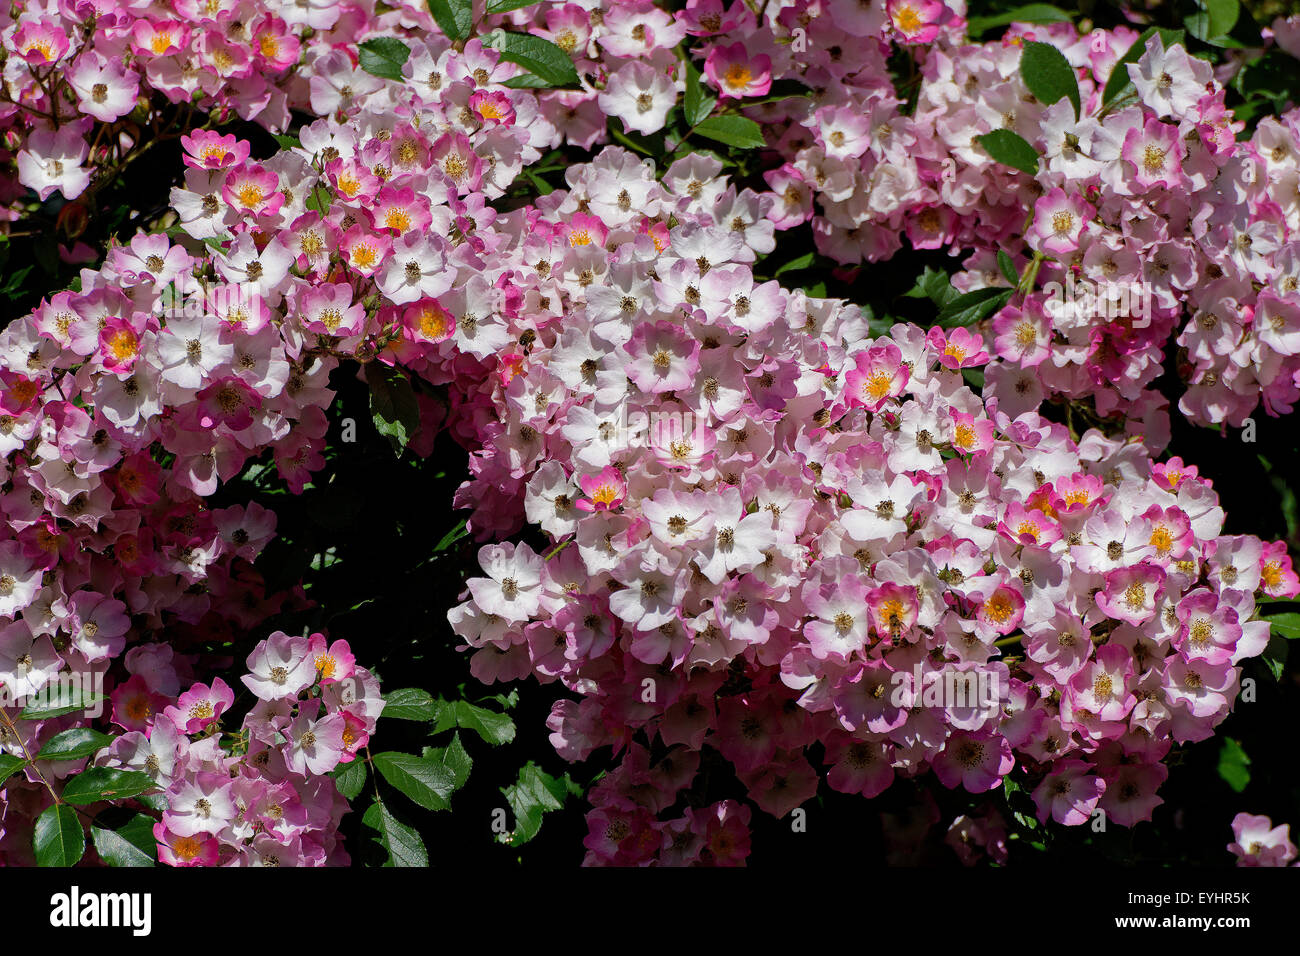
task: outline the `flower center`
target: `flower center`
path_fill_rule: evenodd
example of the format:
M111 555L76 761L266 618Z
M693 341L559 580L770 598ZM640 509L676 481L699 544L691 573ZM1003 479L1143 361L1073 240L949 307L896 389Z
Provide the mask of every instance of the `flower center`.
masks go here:
M747 86L751 83L753 75L750 69L743 64L733 63L726 70L724 74L724 82L732 89L739 89Z

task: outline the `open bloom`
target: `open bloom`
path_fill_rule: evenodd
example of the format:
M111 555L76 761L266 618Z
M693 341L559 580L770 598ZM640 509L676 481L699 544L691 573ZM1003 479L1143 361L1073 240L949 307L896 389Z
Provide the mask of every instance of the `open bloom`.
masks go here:
M105 122L111 122L128 113L134 108L139 91L139 74L124 67L121 59L111 59L93 50L79 57L67 74L67 80L78 96L78 107L83 113Z
M1105 577L1105 588L1096 594L1095 599L1098 607L1109 616L1131 624L1140 626L1154 616L1157 602L1164 592L1166 572L1157 565L1148 561L1142 561L1135 565L1118 568L1107 573Z
M706 58L704 73L724 98L738 98L762 96L768 93L771 87L771 59L765 54L751 56L742 41L726 46L714 46Z
M574 507L585 512L616 509L622 502L627 493L627 483L619 470L611 466L606 466L598 475L584 475L577 480L585 496L574 503Z
M865 407L868 411L877 412L888 400L901 394L909 378L909 368L903 363L901 350L893 342L885 342L858 353L854 359L854 366L845 373L844 386L844 395L849 405Z
M1034 207L1034 218L1028 237L1037 248L1051 256L1062 257L1078 248L1081 234L1096 210L1080 195L1069 195L1062 187L1057 187L1038 199Z
M1287 866L1297 855L1296 847L1289 838L1289 826L1285 824L1274 826L1270 818L1264 815L1254 815L1242 812L1236 815L1232 821L1233 841L1226 848L1237 857L1239 866L1255 866L1272 867Z

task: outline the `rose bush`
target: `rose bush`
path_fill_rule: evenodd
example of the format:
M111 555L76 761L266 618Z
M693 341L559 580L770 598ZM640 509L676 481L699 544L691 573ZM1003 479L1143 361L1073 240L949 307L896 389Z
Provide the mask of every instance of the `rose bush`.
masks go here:
M315 494L335 478L337 395L359 384L382 440L409 459L467 453L468 477L447 501L421 496L414 507L469 512L433 549L435 558L467 534L482 570L437 565L462 593L440 608L467 659L460 671L482 685L536 677L554 751L606 771L587 787L529 761L503 792L516 819L502 843L526 842L543 815L585 789L587 864L743 864L760 815L784 819L821 792L874 798L906 790L914 820L889 838L916 846L957 801L942 830L960 860L1010 859L1010 840L1041 846L1058 830L1105 822L1133 828L1156 812L1171 767L1227 719L1294 623L1267 610L1300 594L1286 541L1227 530L1236 503L1169 447L1178 422L1241 427L1261 405L1284 415L1300 393L1299 113L1253 82L1294 48L1297 21L1280 20L1264 36L1209 21L1184 32L1121 26L1082 32L1062 14L1046 24L970 17L963 3L178 5L162 20L151 9L58 5L21 11L2 32L14 175L10 218L77 198L156 143L172 142L166 207L109 243L96 267L0 332L0 770L6 773L1 849L7 862L310 865L347 863L344 816L371 783L365 817L388 860L428 863L422 838L391 791L441 811L466 784L472 761L459 733L419 752L370 751L396 718L440 734L454 728L500 746L514 739L516 695L439 697L377 680L422 658L371 633L296 628L336 597L272 568L278 513L255 500L221 501L233 488L276 502ZM1234 820L1232 853L1283 865L1295 856L1266 817ZM885 263L928 254L893 295ZM83 697L48 697L71 674L83 679ZM339 549L290 565L325 574ZM781 262L788 236L804 237L804 253ZM986 29L1008 27L998 41L973 42Z

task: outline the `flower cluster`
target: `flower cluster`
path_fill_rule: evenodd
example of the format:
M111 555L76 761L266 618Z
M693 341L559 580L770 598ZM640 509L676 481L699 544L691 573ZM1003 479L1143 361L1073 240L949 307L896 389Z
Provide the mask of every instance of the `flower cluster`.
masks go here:
M218 676L209 685L198 683L176 696L180 678L164 644L137 648L126 657L131 676L113 694L113 721L129 730L98 755L97 765L147 772L164 792L166 807L154 829L160 860L169 865L301 866L346 864L348 857L337 837L337 825L349 806L327 774L341 763L350 762L368 741L383 706L376 679L356 662L345 640L329 643L321 633L299 638L277 632L258 644L248 658L243 684L257 699L228 748L222 746L221 717L236 699L233 690Z
M496 54L471 41L461 56L440 45L411 59L426 81L437 68L455 73L422 100L413 84L391 84L357 71L343 54L317 58L312 68L313 97L352 84L348 102L321 104L321 112L343 111L302 131L303 146L257 162L247 141L200 130L183 138L187 169L171 200L192 245L145 233L111 250L101 270L85 270L78 290L58 293L0 333L0 491L5 520L0 548L0 681L13 696L35 695L62 671L100 675L110 693L144 693L113 716L120 728L142 732L155 695L175 696L175 679L192 680L206 666L201 646L248 632L273 614L307 606L302 594L269 594L252 562L274 535L275 515L257 504L210 509L204 499L264 454L290 489L299 492L322 460L331 373L341 357L367 357L392 344L416 365L445 344L437 295L481 270L494 211L485 202L559 133L536 118L535 95L499 86L516 68L498 69ZM42 809L41 769L32 767L30 801L9 802L4 850L25 859L31 819ZM86 718L78 713L35 724L26 740L7 732L0 746L20 755ZM484 307L481 325L459 322L479 348L498 348L501 323ZM263 751L277 726L278 706L247 727ZM147 680L138 670L174 653L177 678ZM194 772L209 773L214 754L200 747ZM492 74L493 91L478 90L478 73ZM376 108L361 114L362 95L376 94ZM405 105L386 93L401 88Z
M491 397L477 394L483 380L516 362L503 311L506 282L483 280L498 246L528 237L534 210L499 215L492 205L523 167L565 140L563 94L508 89L503 82L521 71L475 39L459 48L433 33L408 57L404 81L389 82L365 72L340 48L312 58L300 71L309 109L323 117L300 130L300 144L259 161L247 140L199 128L182 137L185 170L170 199L187 242L144 232L110 250L101 269L84 271L77 291L58 292L0 334L0 494L6 518L0 548L0 615L5 629L0 681L16 696L36 694L62 672L99 675L112 695L133 694L112 719L127 732L142 732L159 699L179 693L172 678L149 680L138 671L164 653L184 681L206 676L202 646L254 629L274 613L306 607L302 593L268 595L253 561L274 535L275 515L257 504L210 509L204 499L268 453L276 473L296 494L322 464L331 374L344 358L400 364L436 383L453 384L462 441L476 441L474 415ZM40 761L27 772L29 786L11 783L3 849L25 860L31 822L46 804ZM6 732L0 746L19 755L89 718L74 713L36 724L25 737ZM420 394L423 427L412 448L427 454L438 418L435 402ZM279 729L269 713L245 727L262 744ZM201 745L196 773L213 773L211 745ZM576 230L547 240L577 246L594 241ZM528 304L559 318L559 289L554 300ZM319 863L327 839L300 860ZM728 830L740 811L731 807L720 818ZM209 862L213 843L192 859ZM168 834L188 835L164 820ZM212 694L216 680L193 693ZM506 513L513 530L523 517ZM81 765L58 766L56 777Z
M1290 839L1288 823L1274 826L1269 816L1237 813L1232 822L1233 842L1226 847L1237 859L1237 865L1243 867L1282 867L1291 865L1297 855L1297 849Z
M0 59L4 63L0 91L0 133L4 138L8 175L0 183L0 219L19 218L24 186L42 201L57 193L71 201L161 139L202 123L220 123L237 116L278 132L288 126L291 107L305 106L291 72L305 54L314 55L340 41L355 18L336 4L250 3L245 0L181 0L164 8L93 1L32 4L0 15Z
M252 630L303 595L268 595L252 561L274 534L274 515L255 505L208 509L205 498L264 456L294 493L322 466L332 371L354 359L367 379L389 366L446 392L445 408L420 389L419 454L443 426L470 450L470 479L458 490L484 569L448 616L482 682L534 677L567 689L548 721L558 753L574 761L609 745L621 762L590 794L588 863L740 863L749 854L748 805L685 799L705 761L728 764L757 808L782 817L826 784L867 798L932 771L942 786L982 795L1016 773L1043 819L1076 826L1101 810L1121 825L1151 818L1170 745L1208 738L1235 699L1240 665L1268 641L1255 601L1300 594L1284 544L1222 534L1224 512L1210 483L1178 458L1156 462L1163 407L1149 386L1185 309L1187 362L1206 371L1183 403L1194 418L1237 421L1252 408L1221 395L1263 395L1274 411L1293 400L1294 202L1268 199L1295 171L1293 118L1236 143L1219 87L1180 48L1152 45L1132 69L1141 104L1099 111L1098 87L1126 47L1122 30L1097 46L1055 27L1045 33L1079 66L1086 115L1031 103L1016 71L1023 29L1003 44L961 45L962 9L930 0L774 4L759 17L743 4L693 0L675 14L644 3L541 3L498 20L543 35L572 56L584 88L542 92L507 84L523 71L476 38L451 44L422 7L281 6L252 30L250 9L218 1L186 18L188 46L157 52L155 89L193 57L237 71L204 95L257 85L269 123L289 104L319 116L274 156L255 158L250 142L202 128L183 136L185 171L170 197L185 239L142 233L0 335L0 683L34 693L66 669L104 674L123 735L100 760L149 771L167 794L157 832L165 863L341 862L335 830L346 805L324 774L365 742L382 702L346 646L276 633L250 655L244 685L259 699L227 750L215 730L233 695L202 648ZM754 269L783 229L811 220L821 251L843 262L883 260L902 245L975 251L958 286L989 285L1002 248L1035 279L1141 276L1155 296L1149 324L1056 312L1034 291L978 332L896 324L881 336L858 306L761 281ZM764 96L780 78L814 83L814 96L753 107L778 155L761 192L732 183L716 155L688 152L664 168L615 146L564 170L565 186L522 203L494 203L549 148L603 144L609 115L643 135L661 129L686 82L675 49L687 35L697 41L705 84L722 102ZM49 779L77 768L36 763L7 793L3 854L20 860ZM972 137L1011 124L1049 156L1034 179L995 166ZM373 32L416 34L398 81L365 72L342 43ZM963 857L1005 858L1005 824L992 809L955 820L948 839ZM1125 412L1122 427L1077 433L1037 411L1047 393L1095 397L1100 413ZM278 95L256 57L309 26L320 41ZM891 44L906 48L920 67L915 113L904 114L885 63ZM67 714L0 745L22 754L85 718ZM97 18L108 43L161 28ZM528 523L551 540L542 553L510 538ZM965 384L970 370L985 372L982 396Z
M767 215L780 230L809 222L820 251L843 264L884 261L905 245L965 256L953 283L964 292L1001 284L997 251L1039 283L1027 298L1005 308L984 334L999 371L989 386L1008 410L1033 408L1046 397L1092 398L1100 415L1152 416L1159 399L1150 386L1171 358L1187 387L1178 408L1194 422L1241 424L1261 402L1270 414L1288 413L1300 392L1300 244L1300 111L1264 118L1249 139L1236 141L1243 126L1224 106L1225 91L1209 64L1154 35L1136 63L1118 63L1138 35L1127 28L1081 34L1070 24L1012 28L1000 43L971 44L965 40L961 5L893 0L887 4L775 4L763 22L737 11L722 37L699 32L707 73L722 95L754 96L774 79L803 81L814 93L752 108L779 160L765 174L774 201ZM1079 81L1080 111L1066 97L1047 107L1030 95L1019 69L1024 45L1046 41L1062 53ZM978 138L997 129L1014 131L1041 154L1033 177L996 162ZM918 69L914 90L897 88L887 58L901 43ZM1103 87L1116 69L1132 77L1130 93L1104 102ZM807 42L787 42L799 30Z
M479 395L492 398L466 499L480 502L522 484L525 514L557 543L543 556L524 543L487 545L452 625L475 651L470 670L486 681L537 674L581 695L556 704L550 724L559 753L580 760L606 744L621 752L643 737L668 749L666 770L632 748L612 783L593 792L603 839L588 841L591 862L651 862L681 834L653 815L691 784L703 746L729 760L759 808L781 817L815 793L819 777L804 751L822 742L830 787L874 797L897 779L932 770L944 786L984 793L1020 764L1032 777L1039 818L1079 825L1099 807L1123 825L1150 818L1170 744L1208 738L1235 698L1239 662L1263 651L1269 626L1255 618L1255 599L1300 593L1284 544L1220 534L1224 514L1210 484L1177 458L1155 464L1140 443L1092 430L1075 440L1064 426L975 395L959 370L989 361L977 336L898 325L876 340L858 308L754 281L749 263L772 242L765 198L733 190L714 163L697 155L678 161L656 184L648 167L614 148L568 173L570 189L552 195L518 251L497 249L511 311L504 340L529 342ZM993 688L988 699L951 699L952 680ZM677 222L658 239L649 213ZM624 212L614 190L643 197Z

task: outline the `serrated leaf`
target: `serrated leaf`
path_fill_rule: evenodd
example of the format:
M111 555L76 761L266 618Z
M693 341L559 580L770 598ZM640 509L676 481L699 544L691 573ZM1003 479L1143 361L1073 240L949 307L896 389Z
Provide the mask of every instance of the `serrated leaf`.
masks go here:
M485 701L491 701L496 703L504 709L508 710L518 705L519 701L519 693L517 688L512 688L510 692L505 694L495 694L482 699Z
M1186 17L1184 22L1188 32L1195 38L1214 45L1225 45L1221 41L1225 40L1236 25L1241 13L1240 5L1237 0L1197 0L1199 11Z
M336 768L330 773L340 794L350 801L355 799L364 788L368 775L365 762L357 757L353 760Z
M418 721L432 721L437 717L434 698L429 692L416 688L400 688L384 695L385 705L381 714L382 718L393 718Z
M0 754L0 785L10 776L26 764L26 760L15 755L9 754Z
M1013 131L1005 129L999 129L976 137L983 147L995 161L1033 176L1038 172L1039 155L1034 147Z
M703 87L699 71L688 57L684 60L685 82L685 91L683 105L685 122L690 126L694 126L708 117L717 103L717 97L712 95Z
M362 822L379 833L378 841L389 854L389 858L384 865L398 867L429 867L427 850L417 831L398 820L378 797L363 815Z
M754 121L740 115L721 115L709 117L695 126L695 132L710 139L738 148L759 148L766 145L759 125Z
M1025 84L1038 101L1047 107L1067 97L1073 105L1076 119L1080 116L1081 105L1077 77L1063 54L1052 44L1032 41L1025 43L1020 62L1020 73Z
M380 775L392 786L422 807L433 811L450 810L450 798L457 788L452 773L442 763L411 754L387 752L373 756L373 764Z
M90 756L109 744L112 740L111 736L89 728L73 728L59 733L46 742L36 756L36 760L72 760Z
M551 777L530 761L522 767L517 782L501 790L511 808L515 818L515 829L511 832L498 835L498 841L515 846L528 842L537 835L540 830L544 814L561 808L568 795L581 792L566 774L559 778Z
M465 749L458 733L453 734L452 740L446 747L440 748L426 747L422 754L423 758L431 760L445 768L451 776L455 789L459 789L466 784L472 768L472 759Z
M998 250L997 255L997 260L999 268L1003 276L1014 286L1019 283L1019 276L1014 266L1014 262L1008 254L1002 250Z
M552 42L530 34L515 33L503 30L496 30L482 37L483 44L497 50L502 59L518 64L553 87L578 86L579 78L571 57Z
M1011 298L1014 290L996 287L989 287L965 293L958 296L941 309L937 320L939 325L945 328L972 325L991 315L1003 307Z
M285 149L297 148L301 147L301 143L298 137L292 135L271 133L271 135L280 146Z
M62 797L67 803L81 805L104 801L113 801L136 796L146 790L154 789L157 785L150 775L145 772L102 767L92 767L70 778L65 784Z
M1181 43L1184 36L1183 31L1152 27L1144 31L1134 42L1113 68L1103 89L1102 98L1103 109L1110 106L1131 84L1131 79L1127 68L1129 63L1135 63L1145 53L1147 41L1158 32L1166 49L1177 43Z
M402 67L410 56L410 48L400 40L393 37L378 37L362 42L358 48L359 65L362 70L375 76L391 80L403 80Z
M33 843L37 865L43 867L70 867L80 861L85 851L85 836L79 817L73 808L64 804L49 806L37 819L33 834Z
M1072 21L1072 15L1057 7L1043 3L1031 3L996 15L971 17L967 23L967 35L973 39L993 28L1014 23L1045 23L1068 22Z
M463 729L473 730L485 741L495 746L511 742L515 737L516 729L513 721L508 715L497 713L462 700L451 702L440 700L437 704L437 712L433 733L439 733L457 726Z
M1289 640L1300 638L1300 613L1289 612L1270 616L1263 619L1268 622L1272 632Z
M419 422L419 407L409 380L402 372L381 363L371 363L367 368L367 382L370 386L370 403L372 418L377 430L388 439L396 454L400 455L418 428Z
M945 306L959 294L952 285L948 273L929 266L926 266L912 289L902 295L903 297L914 298L928 298L937 305L941 307Z
M135 812L123 823L114 827L101 825L102 814L91 827L91 837L96 850L102 860L113 867L151 867L156 865L156 840L153 833L153 819L144 814Z
M446 36L454 41L467 39L473 26L473 0L428 0L428 8L436 23Z

